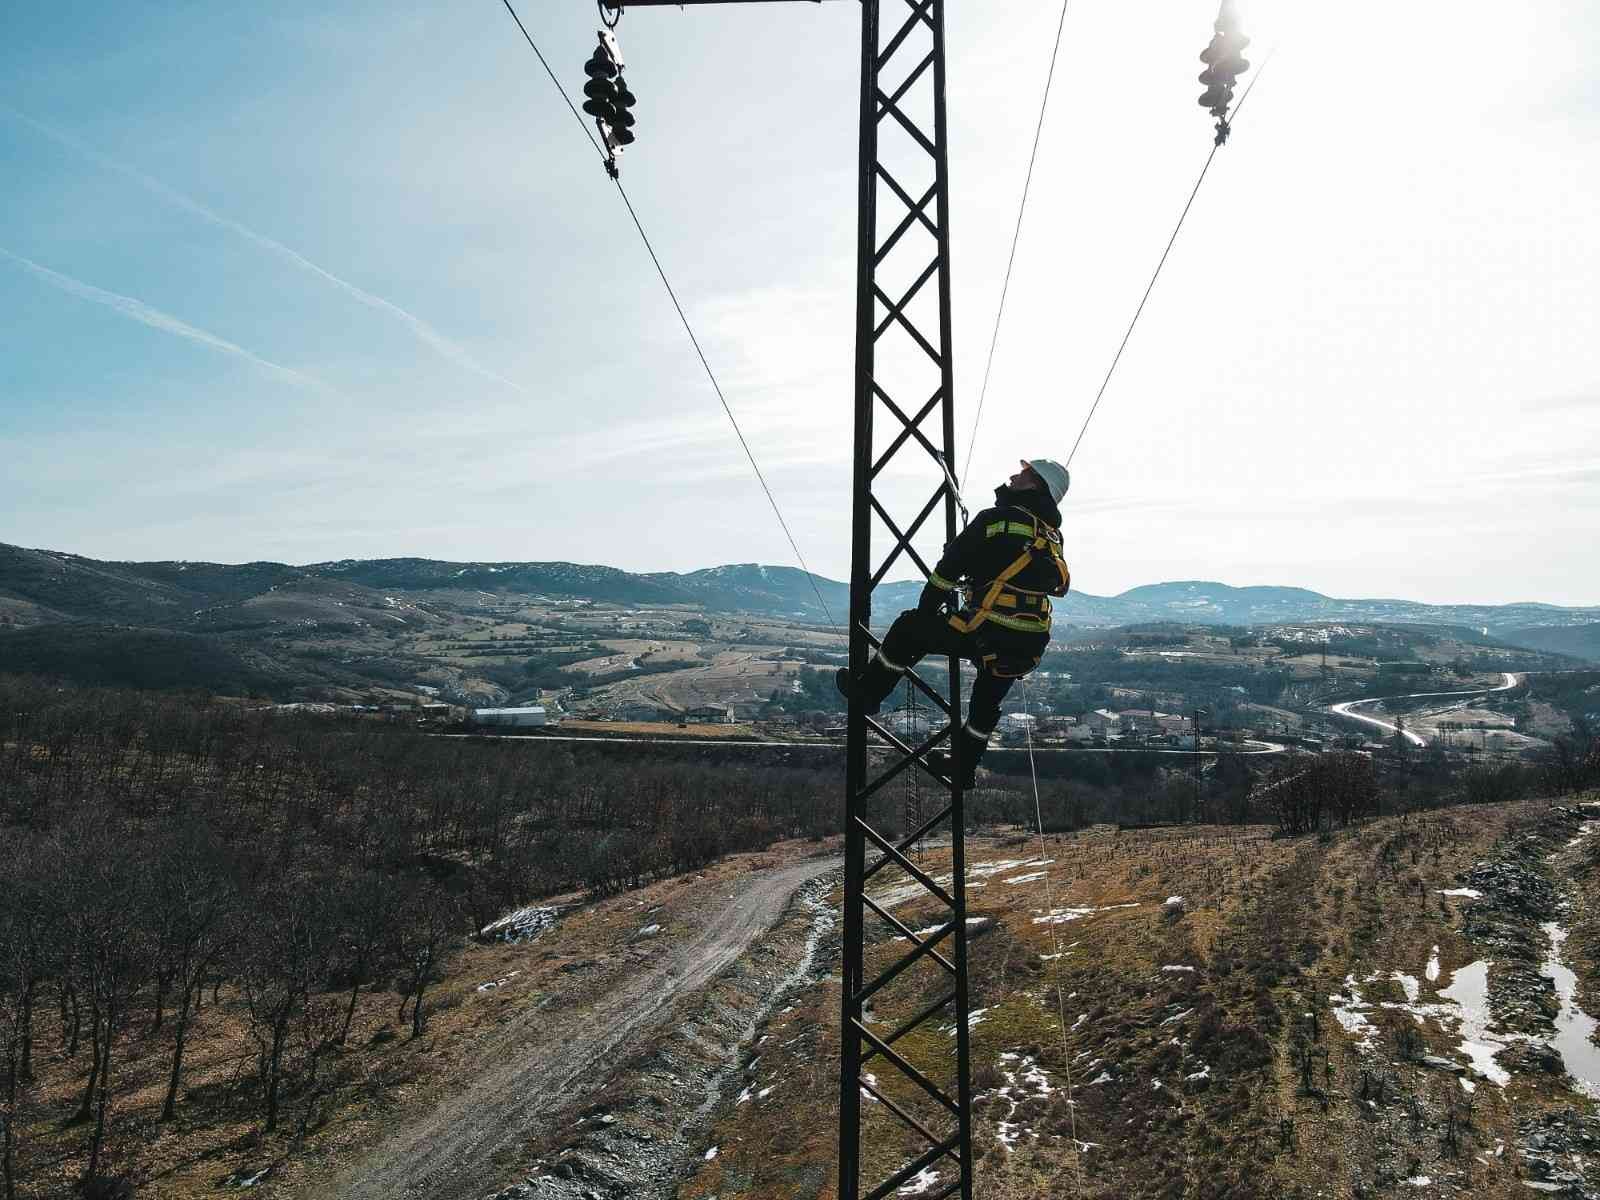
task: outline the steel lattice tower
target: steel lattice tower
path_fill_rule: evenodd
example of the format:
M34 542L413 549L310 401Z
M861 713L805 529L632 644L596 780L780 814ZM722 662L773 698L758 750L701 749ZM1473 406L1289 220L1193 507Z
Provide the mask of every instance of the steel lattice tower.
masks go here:
M918 544L938 546L957 536L954 432L944 0L862 0L856 316L849 659L852 672L863 669L879 644L872 631L873 593L894 568L930 571ZM906 771L925 771L928 751L952 744L962 718L960 666L952 658L942 693L912 672L907 679L946 721L915 747L852 702L848 721L841 1035L839 1200L881 1200L925 1172L939 1172L926 1200L972 1196L971 1109L962 790L929 771L945 803L896 841L876 828L875 810L893 816L885 788ZM917 900L937 911L934 931L920 935L896 918L878 890L893 882L905 905ZM946 883L925 872L912 857L920 845L942 834L950 839L951 871ZM781 0L602 0L611 9ZM918 1031L937 1030L937 1052L915 1053ZM955 1039L954 1063L949 1060L947 1032Z
M961 721L960 664L952 659L944 696L914 675L907 677L947 720L917 747L903 741L852 701L848 729L840 1119L840 1200L880 1200L925 1171L940 1171L929 1197L972 1196L971 1106L962 792L947 784L948 804L896 842L875 828L870 801L901 772L922 770L927 751L952 741ZM943 542L958 533L956 498L944 468L955 464L951 319L948 143L946 113L944 0L863 0L850 668L862 672L878 643L871 630L873 592L904 556L926 576L931 568L912 544L932 519L943 516ZM869 883L907 877L912 898L937 905L937 928L924 936L913 931L868 891ZM928 1058L907 1051L919 1029L952 1024L956 1050L954 1080L937 1077ZM898 511L880 482L891 462L915 462L928 490L912 493L914 506ZM918 844L942 830L950 834L952 867L947 885L924 872L911 857ZM905 1159L901 1137L864 1139L864 1101L871 1101L872 1117L909 1133L914 1150ZM868 917L888 941L873 944L870 971ZM882 531L887 551L875 551L875 535Z

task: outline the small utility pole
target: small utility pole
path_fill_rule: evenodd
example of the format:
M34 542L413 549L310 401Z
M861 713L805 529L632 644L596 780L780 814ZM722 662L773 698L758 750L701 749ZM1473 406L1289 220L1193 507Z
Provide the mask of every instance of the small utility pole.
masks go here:
M1201 765L1200 742L1200 720L1203 715L1207 715L1207 711L1197 705L1193 711L1193 727L1194 749L1193 759L1194 777L1194 796L1192 818L1198 822L1201 808Z

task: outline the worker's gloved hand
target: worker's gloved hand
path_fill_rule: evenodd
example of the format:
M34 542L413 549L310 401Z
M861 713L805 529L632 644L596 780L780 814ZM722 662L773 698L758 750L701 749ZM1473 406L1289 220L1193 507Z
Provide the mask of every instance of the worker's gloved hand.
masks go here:
M947 590L930 583L925 585L918 602L918 611L925 615L939 615L946 601L953 594Z

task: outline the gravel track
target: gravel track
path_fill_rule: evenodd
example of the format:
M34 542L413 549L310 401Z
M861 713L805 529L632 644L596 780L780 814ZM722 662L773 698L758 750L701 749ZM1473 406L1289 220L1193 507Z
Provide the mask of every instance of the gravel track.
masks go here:
M487 1049L481 1069L421 1118L392 1133L318 1193L348 1200L387 1200L398 1196L431 1200L478 1200L501 1184L506 1171L491 1161L496 1152L515 1146L548 1121L577 1106L607 1083L611 1068L665 1023L679 1002L710 983L778 922L802 884L840 865L838 858L825 858L751 875L738 881L738 890L709 904L703 927L688 941L670 950L662 959L591 1004L570 1010L529 1010Z

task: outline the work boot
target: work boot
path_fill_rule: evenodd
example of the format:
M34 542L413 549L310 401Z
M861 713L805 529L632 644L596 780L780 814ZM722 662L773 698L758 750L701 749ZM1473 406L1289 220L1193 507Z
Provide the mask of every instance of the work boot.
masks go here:
M877 715L880 711L882 703L900 682L901 673L884 665L880 656L874 656L858 681L853 680L847 668L838 669L835 676L837 689L846 699L859 698L865 715Z

